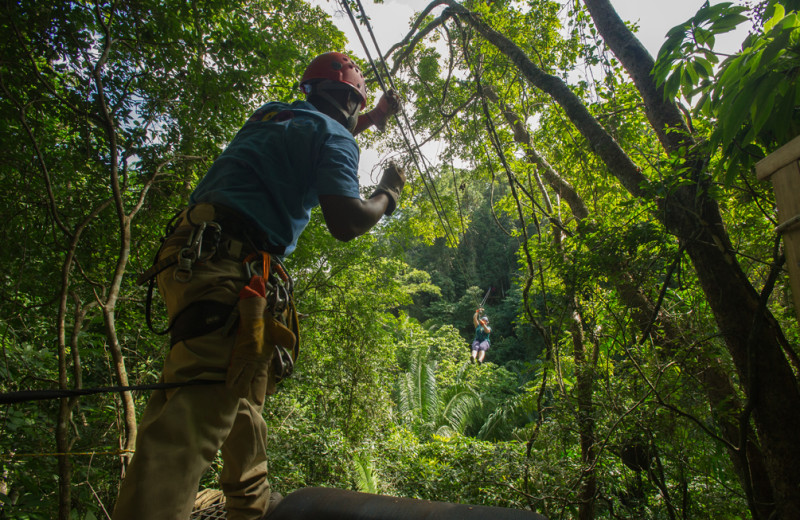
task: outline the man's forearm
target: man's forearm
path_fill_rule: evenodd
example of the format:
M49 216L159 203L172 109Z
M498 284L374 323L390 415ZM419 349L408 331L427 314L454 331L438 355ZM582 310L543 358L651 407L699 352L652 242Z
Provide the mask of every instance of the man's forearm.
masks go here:
M381 219L390 203L390 198L386 193L378 192L366 200L331 195L325 196L320 196L320 202L325 220L329 230L336 239L343 241L348 241L367 232Z

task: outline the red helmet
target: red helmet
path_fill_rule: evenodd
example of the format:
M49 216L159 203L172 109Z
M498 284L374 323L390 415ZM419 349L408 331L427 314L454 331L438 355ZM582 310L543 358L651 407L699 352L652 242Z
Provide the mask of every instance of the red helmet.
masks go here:
M300 87L304 88L305 85L313 80L320 80L325 79L347 84L351 86L357 91L361 98L361 110L365 108L367 101L366 83L359 66L346 55L338 52L328 52L318 56L312 60L306 69L300 81ZM308 94L308 90L303 90Z

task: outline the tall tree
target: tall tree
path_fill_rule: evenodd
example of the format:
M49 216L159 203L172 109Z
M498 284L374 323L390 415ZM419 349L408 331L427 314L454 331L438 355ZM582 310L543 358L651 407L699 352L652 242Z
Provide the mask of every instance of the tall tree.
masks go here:
M605 42L633 80L652 131L659 141L662 155L671 158L670 170L661 179L651 166L638 164L617 138L618 131L600 121L589 105L562 79L558 62L548 61L531 39L522 38L515 25L504 26L504 17L526 17L509 5L472 3L468 6L448 1L432 2L414 25L414 31L403 43L411 43L398 56L408 56L412 47L433 28L452 23L448 30L456 31L468 27L484 42L499 50L518 75L556 103L604 167L636 202L652 205L652 216L676 237L680 249L687 253L748 400L739 421L746 425L752 415L779 515L796 515L800 506L793 491L800 480L800 452L791 440L798 425L794 418L800 417L800 396L795 375L787 358L795 357L780 324L765 305L768 293L759 294L739 260L707 171L714 154L695 145L703 137L687 124L675 99L666 99L651 74L654 62L626 25L620 20L607 0L585 0L585 6ZM442 5L447 7L442 14L417 31L433 8ZM734 449L746 452L746 441L736 445Z

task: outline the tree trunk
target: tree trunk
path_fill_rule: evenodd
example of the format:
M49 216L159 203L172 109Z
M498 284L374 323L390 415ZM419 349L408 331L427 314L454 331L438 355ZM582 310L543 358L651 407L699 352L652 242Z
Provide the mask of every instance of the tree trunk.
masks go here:
M115 311L120 291L122 279L124 275L130 254L131 234L131 220L142 204L138 204L129 216L122 213L121 196L117 205L120 224L120 247L115 270L110 283L110 287L102 309L107 341L114 363L114 367L120 386L129 386L129 382L123 353L116 331ZM123 451L120 457L121 463L121 477L124 477L126 469L135 448L137 432L137 426L135 405L131 392L127 391L121 394L125 431L124 440L120 443ZM119 187L117 175L112 175L112 179L118 191ZM140 201L144 200L146 189L140 195Z
M582 481L579 493L579 520L590 520L594 519L595 501L597 490L597 482L596 465L597 459L593 400L594 366L593 360L596 354L587 359L582 317L577 309L577 303L574 300L571 331L576 374L577 417L581 451L581 460L583 467Z
M763 450L779 514L786 518L800 518L800 446L796 441L800 425L800 391L782 349L786 342L780 327L768 311L757 313L759 297L736 260L716 204L702 188L702 184L680 187L672 195L658 201L660 210L656 216L668 229L679 237L694 266L723 338L745 388ZM566 114L610 170L630 193L643 198L648 196L648 180L614 139L594 118L579 99L560 78L544 73L509 39L495 31L477 16L454 2L447 2L451 11L474 28L486 39L509 57L531 84L545 91L565 110ZM602 19L596 22L602 34L605 28ZM633 35L627 30L627 41L635 41ZM599 4L609 4L604 0L593 0ZM617 56L622 60L626 55Z
M785 518L800 518L800 445L796 442L800 424L800 389L783 351L788 345L779 325L769 311L759 312L759 296L736 260L716 202L696 186L681 186L673 196L661 201L662 219L668 229L677 235L685 246L734 362L752 408L758 435L764 450L766 467L773 487L778 513ZM648 117L667 151L674 152L681 146L694 144L675 104L664 101L662 89L656 87L651 75L654 62L645 49L619 18L608 0L584 0L601 35L631 76L643 97ZM702 173L696 165L690 174L699 179Z
M736 474L747 495L749 506L754 519L769 519L774 511L774 499L763 455L757 443L749 422L745 424L746 452L737 449L742 435L738 418L744 408L729 376L722 370L720 362L701 355L700 359L682 363L682 368L701 383L713 414L718 423ZM619 273L614 282L617 292L630 310L640 330L646 330L655 314L657 327L652 327L654 341L663 347L665 356L674 359L681 350L680 329L665 313L660 311L656 315L656 307L638 286L628 273Z
M683 368L701 383L713 412L719 423L723 439L727 442L728 452L739 480L748 497L748 501L754 519L769 518L774 511L774 500L763 456L749 422L745 424L746 451L735 449L742 437L738 416L744 408L739 399L734 385L717 360L703 358L699 363L683 364ZM616 272L610 277L617 293L631 311L640 330L661 330L652 334L656 342L664 347L668 357L674 357L681 351L680 328L664 313L660 311L656 314L656 307L627 272ZM524 149L528 162L544 170L544 177L553 189L568 203L575 218L580 221L585 220L589 215L586 205L574 188L561 177L536 150L530 135L521 119L510 106L502 103L493 88L484 86L483 92L492 102L500 105L505 119L513 131L515 141ZM649 325L653 317L660 328L654 329Z
M59 408L56 425L55 438L58 457L58 520L69 520L71 507L71 491L72 463L69 452L73 443L70 439L69 427L73 410L78 400L71 398L61 398L59 402ZM70 240L62 266L60 283L59 304L56 319L56 333L59 379L59 389L66 391L69 387L69 372L67 350L66 327L66 316L71 282L70 277L78 244L88 218L70 235ZM81 382L81 373L80 366L73 363L74 388L80 388ZM76 308L76 318L74 327L80 327L79 312ZM57 214L56 206L52 206L53 215ZM76 332L73 327L73 342L76 337Z

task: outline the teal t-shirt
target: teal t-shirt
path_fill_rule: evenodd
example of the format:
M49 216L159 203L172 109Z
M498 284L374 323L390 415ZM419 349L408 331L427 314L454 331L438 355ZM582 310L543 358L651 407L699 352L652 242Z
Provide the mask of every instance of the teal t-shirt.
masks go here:
M481 342L485 341L490 344L489 337L490 333L485 331L481 325L478 325L476 328L474 341Z
M295 249L297 240L309 222L311 210L319 204L318 195L337 195L355 198L360 198L358 178L359 149L352 135L339 123L318 111L313 105L303 101L291 103L273 102L263 105L252 115L204 176L190 197L190 203L206 202L219 204L238 211L252 220L275 246L285 247L287 255Z

